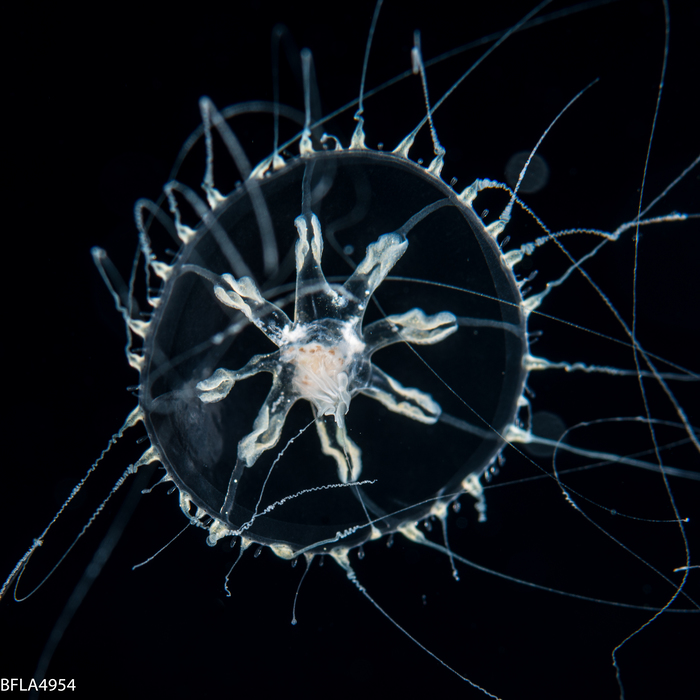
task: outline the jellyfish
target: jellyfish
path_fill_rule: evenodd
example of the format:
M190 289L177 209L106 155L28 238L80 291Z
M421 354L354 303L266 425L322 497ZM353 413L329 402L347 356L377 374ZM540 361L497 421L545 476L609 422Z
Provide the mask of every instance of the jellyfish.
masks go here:
M582 455L518 444L504 450L484 488L485 522L467 494L447 510L449 550L514 582L457 562L457 582L448 556L397 536L370 541L348 554L359 581L391 618L448 665L498 697L521 697L525 688L542 697L619 695L610 652L667 603L676 590L646 564L679 583L686 556L661 475L629 464L600 464L584 453L605 452L653 462L647 422L620 419L645 415L639 375L652 416L667 423L661 454L667 466L695 470L697 462L666 393L639 371L618 320L582 275L571 275L528 320L532 353L552 361L631 369L632 376L550 369L530 372L527 384L533 419L565 426L564 442L582 447ZM93 244L108 250L117 268L128 271L133 254L132 204L141 196L157 200L181 141L199 123L198 100L205 93L217 105L273 97L269 19L286 24L281 54L294 43L312 48L323 116L356 98L373 3L353 9L342 29L321 13L282 8L270 19L254 8L220 22L172 24L161 38L123 21L143 50L128 58L115 45L83 37L44 63L47 93L23 100L15 170L16 231L31 231L10 241L39 294L17 308L12 327L21 329L23 370L13 374L13 429L8 434L23 446L7 468L5 527L9 571L136 404L126 388L139 382L123 361L123 327L87 254ZM249 547L223 586L236 555L225 538L210 548L201 529L190 527L150 563L132 571L175 537L184 525L175 494L162 485L141 499L118 545L56 649L48 676L74 678L81 693L108 679L117 687L167 687L174 696L225 689L252 677L262 689L288 689L293 683L338 683L411 692L429 682L443 690L484 696L438 664L370 605L329 557L315 557L296 597L296 626L288 624L304 561L293 567L266 548ZM544 11L564 14L512 36L472 72L433 117L446 152L443 180L459 192L478 179L506 180L505 167L515 153L529 151L568 101L595 78L601 79L558 119L538 150L551 172L546 187L522 197L551 231L580 228L608 231L635 218L659 79L665 31L661 2L644 13L631 2L587 10L554 3ZM668 375L693 369L693 221L667 221L641 229L636 263L633 230L607 245L585 270L635 333L642 348L659 356ZM431 58L517 24L525 10L519 7L502 16L476 11L468 26L449 21L449 6L412 14L387 2L382 8L368 67L368 90L409 70L414 29L419 29L431 100L435 103L486 50L477 48L431 65ZM65 601L119 516L128 481L42 590L20 606L3 601L4 633L14 640L17 674L29 678ZM693 19L672 4L669 65L647 171L645 204L664 190L698 154L687 104ZM628 697L680 690L691 672L690 649L679 633L692 627L693 615L667 611L618 650L620 675ZM126 432L62 518L23 574L19 595L48 572L122 473L148 446ZM426 116L420 77L412 76L366 100L365 127L368 146L390 151ZM415 348L427 363L403 380L413 364L376 355L376 365L408 386L438 396L421 377L450 376L448 339ZM571 263L550 243L515 268L535 294L564 273ZM231 124L254 165L271 152L273 123L243 116ZM693 212L697 168L674 187L651 213ZM501 237L505 253L544 234L518 207ZM691 518L686 531L692 556L695 481L676 475L669 483L680 514ZM280 102L304 112L302 79L286 59L280 61ZM484 189L473 202L484 222L496 221L509 197L503 191ZM401 437L370 426L352 438L366 458ZM697 382L669 379L671 393L697 427ZM234 189L240 174L220 149L215 158L216 183L223 193ZM352 107L324 127L347 147L355 127ZM204 158L191 157L178 178L197 187L203 176ZM430 164L434 146L424 128L410 156ZM380 236L401 227L404 221L368 237L352 254L357 264ZM418 524L425 537L442 544L440 519ZM101 57L99 74L86 73L85 56ZM592 237L564 241L574 256ZM321 443L314 425L303 434L310 448ZM692 569L683 591L696 600ZM52 46L48 30L34 40L47 50ZM411 433L425 426L400 415ZM327 482L339 482L332 459ZM292 221L302 213L301 188ZM287 439L268 451L276 458ZM291 223L290 250L299 233ZM450 311L437 304L427 315ZM678 608L694 607L679 595Z

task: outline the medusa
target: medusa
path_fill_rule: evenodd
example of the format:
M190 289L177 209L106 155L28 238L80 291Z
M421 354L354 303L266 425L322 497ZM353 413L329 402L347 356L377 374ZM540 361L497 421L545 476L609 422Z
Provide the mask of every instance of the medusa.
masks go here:
M582 225L607 229L634 217L636 189L640 186L632 162L643 163L647 139L645 126L630 125L626 117L620 128L630 140L616 138L617 119L624 111L641 112L655 97L658 62L647 63L648 46L661 35L663 20L657 7L640 34L630 32L629 5L619 11L606 7L604 15L585 15L541 27L538 35L523 33L512 50L505 44L499 60L477 72L463 97L456 96L457 106L447 101L442 125L435 115L441 141L448 147L447 177L457 176L464 187L478 177L502 179L502 171L512 153L528 149L583 81L576 82L572 57L565 74L554 78L552 55L561 56L560 38L566 44L574 30L596 37L596 47L611 44L616 48L589 67L585 82L606 70L620 71L624 78L613 87L602 84L587 111L577 115L574 110L552 133L551 149L542 151L556 177L531 203L539 215L554 229ZM225 600L220 580L229 568L232 555L220 547L211 550L203 544L201 534L189 532L149 566L117 579L115 570L105 573L106 588L92 593L109 634L89 626L89 611L77 622L71 637L67 637L65 656L55 660L61 668L69 667L82 638L91 646L102 647L97 658L82 648L77 657L86 661L72 673L78 676L93 662L99 666L121 648L134 650L133 668L152 665L140 645L161 647L170 662L182 668L190 662L193 671L168 674L180 686L220 685L224 681L211 670L208 680L198 659L199 651L190 648L188 657L179 657L179 644L166 644L174 617L201 625L213 644L202 651L202 658L225 652L225 643L217 644L224 617L234 643L242 638L250 643L236 644L238 664L247 667L266 664L252 650L264 643L267 657L292 668L313 667L318 674L326 668L375 683L378 678L389 678L394 686L435 676L421 651L393 637L391 627L381 628L374 612L359 600L357 608L342 609L353 604L343 574L326 565L317 576L310 574L301 589L300 624L293 630L287 626L294 584L284 587L277 562L266 561L267 550L246 569L249 576L260 576L243 590L242 578L231 588L234 601ZM600 688L609 688L609 648L638 625L642 613L580 606L556 595L519 589L461 569L461 582L452 581L449 563L420 548L404 546L398 538L389 550L382 543L379 555L368 548L362 562L353 562L362 581L387 608L386 602L398 599L399 608L390 610L408 629L413 624L426 633L440 655L452 662L465 656L477 658L484 666L489 658L496 659L492 682L507 672L541 690L541 696L556 696L558 678L582 666L600 668ZM539 491L542 481L487 489L488 520L478 527L470 502L464 501L448 532L455 551L522 579L539 578L553 587L623 601L665 600L654 579L642 579L652 590L648 593L631 572L620 578L619 547L583 524L577 529L576 514L554 484ZM101 448L105 432L113 431L90 425L94 414L113 410L117 423L134 404L122 387L136 382L132 375L113 376L123 361L118 346L123 335L117 320L111 328L110 311L97 309L90 315L84 290L70 292L71 274L55 262L61 246L72 246L73 229L52 240L50 261L60 276L51 278L50 290L62 293L55 307L57 328L52 335L44 324L31 323L40 336L31 346L46 352L47 342L76 333L51 349L66 355L57 364L70 369L70 384L61 386L61 377L53 377L55 404L41 422L47 445L60 445L60 460L53 448L37 461L46 466L41 478L53 485L61 479L55 472L65 460L89 463ZM150 81L144 94L177 93L183 99L180 111L171 106L146 109L140 99L126 99L134 113L130 121L119 110L107 131L113 139L123 139L123 150L99 178L90 160L72 181L76 192L89 187L90 197L82 197L78 205L72 188L50 207L55 230L56 213L67 202L86 231L82 250L96 242L119 255L118 250L131 235L130 217L108 209L93 214L82 210L103 197L128 203L147 193L140 186L120 193L119 169L126 167L131 156L124 156L124 150L158 156L162 148L164 173L151 183L153 199L167 176L174 144L178 144L186 128L164 137L164 122L185 120L188 108L192 119L199 94L210 94L219 105L231 101L231 90L241 90L240 99L257 98L260 93L242 84L244 59L240 55L217 76L218 86L194 80L191 86L181 84L184 72L176 65L160 79L169 87L170 75L178 75L178 87L158 93L157 80ZM670 224L642 235L650 257L637 265L640 344L658 349L658 354L688 368L690 357L691 289L680 286L692 271L681 268L692 256L688 254L690 224ZM560 414L569 428L584 421L640 414L635 378L547 374L532 376L533 406ZM584 344L588 349L587 361L610 366L632 367L623 347L596 339L591 333L578 336L575 328L554 322L541 315L532 331L542 332L533 349L552 360L576 361ZM582 478L584 493L606 509L601 512L607 531L620 523L610 508L623 512L628 493L618 479L633 480L635 492L630 503L640 507L640 517L649 519L658 517L651 503L666 503L661 486L649 481L649 500L643 503L640 488L648 482L640 471L619 475L610 469L588 470ZM279 17L292 26L292 33L300 44L313 47L323 99L333 100L331 86L351 87L328 110L343 104L356 93L358 69L353 68L351 78L344 71L345 61L336 60L330 28L294 22L292 18ZM137 532L127 542L129 565L144 560L179 529L172 500L153 492L128 531ZM670 71L666 94L674 128L658 132L659 153L681 155L677 164L666 162L650 175L657 183L655 193L667 185L694 155L690 129L684 131L684 111L673 108L673 88L686 92L682 62L678 57L675 76ZM616 308L630 312L630 274L634 267L629 240L608 247L591 272ZM393 144L421 119L420 87L417 82L388 103L401 105L401 110L378 110L366 123L369 139ZM615 334L617 327L582 291L587 287L562 288L550 295L548 314L602 334ZM616 452L619 445L641 442L643 426L619 421L581 427L575 432L588 450L599 449L609 440L607 451ZM425 58L463 42L451 38L443 21L430 32L430 17L413 18L400 41L411 45L411 30L422 27ZM649 651L658 662L668 638L652 626L639 651L628 645L628 683L645 682L643 654ZM429 70L431 94L438 95L464 71L445 64ZM509 451L498 478L505 482L537 475ZM401 52L385 34L380 45L382 59L369 68L392 75L399 71L384 63ZM692 189L676 188L661 211L692 209ZM673 540L673 525L641 525L662 548ZM534 261L540 275L531 284L540 285L557 277L557 259ZM586 651L551 657L562 640L584 639ZM683 663L683 647L676 649L676 665L663 678L671 689L688 666ZM103 135L107 109L95 111L103 115L98 124L92 118L80 120L72 142L93 125ZM693 383L672 384L674 396L690 411ZM258 132L250 133L254 163L270 151ZM554 641L552 645L519 636L519 631L543 628ZM94 348L94 335L104 329L114 334L99 353ZM330 635L335 649L340 649L341 667L323 652ZM484 192L479 213L499 211L500 202L490 203L489 194ZM524 47L534 63L516 76L512 67L522 60ZM649 388L649 399L658 411L666 411L665 399ZM97 220L101 229L113 230L114 241L94 239ZM269 26L250 55L261 56L268 43ZM475 37L502 27L502 21L491 18L491 27L475 28ZM584 42L576 48L595 62L598 50ZM149 142L138 145L133 134L124 134L124 121L133 124L134 131ZM151 646L142 639L144 629L160 629ZM609 148L603 134L611 133L625 153ZM387 14L384 20L400 34L397 14ZM143 160L130 170L130 178L141 177ZM147 112L155 121L145 125L134 115ZM365 28L357 28L359 54L366 34ZM546 118L536 119L540 106L552 106ZM208 47L216 44L206 32L197 34ZM201 178L201 162L192 164L193 178ZM62 434L48 433L66 416ZM31 519L41 518L39 502L32 507ZM591 114L601 120L601 130L591 128ZM37 491L31 482L18 492L29 494ZM36 394L32 393L33 410L21 414L36 416ZM611 102L612 94L624 86L619 102ZM679 36L671 52L683 50L683 41ZM267 66L255 80L270 80ZM207 66L218 65L218 56L207 56ZM685 19L675 20L674 29L679 35ZM569 466L584 466L575 456L569 457ZM431 156L431 144L425 141L425 161ZM58 599L62 584L51 579ZM381 653L368 640L380 638ZM630 410L612 402L630 400ZM407 674L405 658L418 675ZM88 318L105 318L97 328ZM682 482L690 498L693 483ZM45 196L49 197L57 185L45 187ZM123 459L134 461L143 448ZM95 279L93 295L98 295L100 280ZM300 649L298 657L290 653L290 645ZM551 465L551 455L536 459ZM622 37L631 44L620 52ZM304 106L283 94L283 101ZM33 364L47 363L42 353ZM610 34L603 35L601 24L610 27ZM116 263L128 266L131 255ZM286 91L294 78L281 82ZM153 45L144 48L162 57ZM301 631L303 644L291 633ZM299 569L289 574L295 583ZM241 620L252 608L251 620ZM429 36L439 49L433 53ZM460 630L460 639L455 641L453 631ZM37 616L49 619L51 610ZM514 522L507 522L506 514L513 514ZM664 617L668 624L684 624ZM305 623L304 616L313 616L313 622ZM557 396L556 389L563 388L564 396ZM559 532L564 540L551 540ZM507 697L507 689L494 691ZM89 454L79 455L83 445ZM348 44L337 49L351 51ZM226 168L217 169L226 178ZM71 411L66 411L66 402L71 402ZM27 505L22 503L25 522ZM354 123L344 135L348 139Z
M493 464L522 404L526 343L521 299L516 282L492 237L470 207L471 190L457 197L439 179L402 157L360 148L310 152L250 182L258 189L252 198L243 186L213 210L215 215L164 274L168 277L147 330L124 314L148 344L141 353L131 346L130 357L142 376L139 404L153 443L143 462L158 456L167 466L166 481L176 483L186 515L209 532L210 543L231 535L268 546L287 559L318 550L343 558L349 547L408 527L415 537L414 522L441 511L466 489L477 489L473 479ZM484 425L466 421L454 387L472 388L469 409ZM437 344L444 368L439 379L420 365L432 365ZM228 229L237 235L223 259L221 241ZM471 278L469 295L458 286L465 266ZM408 425L420 435L417 441L399 437ZM285 468L280 456L286 452L299 467ZM373 444L373 425L380 429L384 445ZM260 222L269 216L271 227L260 239ZM421 348L420 363L403 354ZM271 202L260 214L252 202ZM447 245L433 245L436 230ZM101 250L95 253L101 266L106 259ZM205 115L214 108L204 100ZM464 267L450 265L458 257Z

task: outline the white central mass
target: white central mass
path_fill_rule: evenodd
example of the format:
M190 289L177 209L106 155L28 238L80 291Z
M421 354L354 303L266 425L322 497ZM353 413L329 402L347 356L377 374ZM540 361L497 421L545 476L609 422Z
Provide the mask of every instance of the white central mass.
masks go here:
M293 384L300 397L313 403L319 415L334 415L337 425L344 426L344 417L349 408L351 396L348 390L349 378L346 370L343 349L337 346L325 347L319 344L307 344L299 347L291 348L282 353L282 359L295 365L296 369L293 380Z

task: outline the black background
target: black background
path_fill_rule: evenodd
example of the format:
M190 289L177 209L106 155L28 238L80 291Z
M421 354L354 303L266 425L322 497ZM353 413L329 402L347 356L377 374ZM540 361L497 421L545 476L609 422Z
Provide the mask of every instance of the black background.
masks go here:
M373 3L351 3L335 18L325 4L240 2L220 11L204 5L145 14L103 9L91 16L63 7L14 17L5 60L4 197L5 454L2 473L2 577L11 570L136 403L125 387L138 381L123 359L123 326L90 259L90 245L102 245L126 273L137 241L130 211L137 197L157 198L180 145L198 123L197 99L208 94L217 105L271 97L270 35L275 22L285 23L295 44L313 50L324 114L355 98ZM481 697L394 628L353 588L334 561L314 562L299 595L295 627L289 624L300 571L264 550L257 560L247 551L224 594L223 579L236 554L223 542L209 550L203 532L191 528L153 562L133 572L130 567L152 555L185 525L176 500L161 488L142 498L116 550L61 640L47 676L76 679L76 697L98 697L108 690L135 696L203 697L284 692L424 696L425 692ZM635 216L662 61L665 28L661 2L620 2L564 16L511 38L470 75L434 118L448 156L443 177L465 186L479 176L501 180L510 155L529 148L573 95L597 76L601 81L561 118L540 149L552 172L549 186L526 200L552 230L578 226L610 230ZM618 697L610 651L653 615L527 588L463 566L459 583L452 579L447 558L397 538L389 550L383 540L366 547L364 560L351 555L360 581L394 620L458 672L502 698ZM665 605L675 590L604 534L610 533L675 582L686 559L677 526L646 521L674 517L660 476L622 467L597 469L570 483L594 503L575 497L604 533L571 508L552 479L512 483L541 472L511 451L487 495L488 522L477 525L469 497L448 521L453 550L498 572L568 592L631 604ZM638 337L643 348L697 371L697 221L651 227L641 239L638 273ZM409 68L413 29L421 28L425 60L512 25L529 9L526 3L470 3L468 15L457 16L451 3L433 2L411 11L389 0L381 13L367 81L372 87ZM670 57L644 198L649 202L697 156L699 140L691 106L696 87L698 10L671 2ZM48 583L27 602L2 601L0 613L3 647L0 676L29 679L55 621L119 508L116 498ZM627 698L668 697L686 691L697 646L697 617L677 613L662 615L622 648L618 657ZM644 413L636 379L572 377L551 371L532 378L533 406L562 414L568 422ZM19 587L27 593L55 562L124 469L142 450L135 431L122 440L37 552ZM367 145L393 147L422 117L421 88L416 78L366 104ZM632 352L588 333L533 319L545 333L532 352L547 357L633 367ZM617 338L625 337L600 298L573 285L553 291L541 311ZM630 231L589 269L627 323L632 319L632 237ZM578 435L581 446L631 452L649 447L648 433L621 422L606 445L593 427ZM483 46L436 65L427 72L433 102L482 54ZM698 168L653 213L698 210ZM270 128L243 121L238 133L254 161L270 151ZM697 481L675 479L670 482L682 517L697 516ZM675 382L670 387L697 426L697 388ZM302 90L286 66L281 73L283 101L302 109ZM667 398L647 384L651 415L676 421ZM535 261L537 290L561 268L545 251ZM515 246L542 233L522 216L509 231ZM684 448L669 454L668 464L697 471L697 454ZM353 126L350 109L327 127L347 145ZM691 556L698 550L697 523L686 526ZM697 572L691 572L686 590L698 600ZM415 156L431 157L428 142L419 140ZM610 508L642 520L610 516ZM227 164L219 160L217 170L226 179ZM485 194L477 209L496 201ZM555 2L544 13L568 8Z

